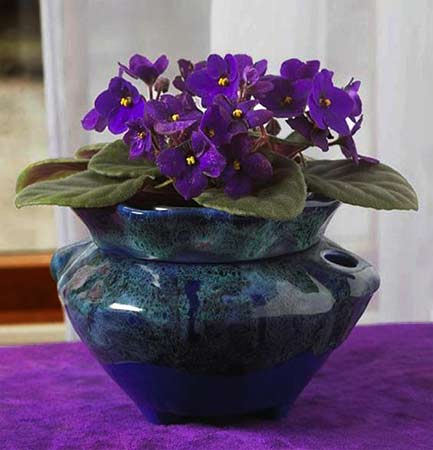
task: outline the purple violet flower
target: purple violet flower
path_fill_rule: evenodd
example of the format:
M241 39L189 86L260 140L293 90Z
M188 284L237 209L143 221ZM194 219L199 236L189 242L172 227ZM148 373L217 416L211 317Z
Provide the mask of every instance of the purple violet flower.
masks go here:
M157 133L169 135L186 129L192 126L201 118L202 114L196 107L192 98L189 94L186 93L175 96L169 94L161 96L160 100L151 100L146 103L146 112L152 119L154 123L154 128Z
M260 76L256 68L252 67L246 67L243 74L243 79L246 87L245 94L245 98L249 98L254 95L257 98L269 91L273 89L273 84Z
M143 118L138 118L132 120L127 123L128 127L128 130L122 139L129 148L129 153L130 159L136 159L144 155L147 159L154 160L154 155L152 151L152 138L151 133Z
M217 94L223 94L230 98L236 98L239 85L239 77L236 59L231 54L227 54L224 58L215 54L211 54L207 60L206 67L196 70L187 77L186 84L187 89L202 98L202 103L204 107L209 106L214 98Z
M108 123L107 117L102 117L94 107L85 115L81 122L82 126L85 130L94 130L98 132L104 131Z
M285 61L281 64L280 75L284 78L290 81L294 81L307 78L312 79L317 73L319 69L320 65L320 61L316 60L306 61L308 62L304 63L298 59L294 58Z
M217 105L212 105L207 108L202 117L199 128L202 132L212 143L218 147L223 144L229 142L231 135L229 131L229 122L226 117L223 116L220 109Z
M227 164L222 176L225 183L225 193L233 198L239 198L251 194L255 185L267 182L271 179L273 174L272 165L263 154L252 151L254 141L246 134L241 134L234 137L229 145L224 146L221 150L227 160Z
M192 62L188 60L184 59L179 59L178 61L178 65L180 73L180 74L175 77L173 81L173 85L179 90L183 92L187 91L185 81L188 77L193 71L194 70L194 66Z
M249 55L241 54L234 55L238 65L238 71L240 78L241 87L245 87L245 92L244 97L249 98L253 95L257 95L262 94L272 89L272 84L261 79L265 75L267 68L267 60L263 59L253 63L252 59Z
M114 134L118 134L126 131L127 127L126 123L130 120L143 116L144 108L144 101L135 87L129 82L120 77L115 77L110 80L108 89L99 94L95 101L95 109L100 116L98 120L107 122L109 130ZM89 117L90 111L83 120L85 126L89 125Z
M219 177L226 164L224 157L219 153L214 145L200 132L193 132L190 145L182 145L176 148L172 148L164 150L160 153L157 159L157 163L160 169L163 174L174 179L174 185L177 191L187 200L199 196L206 188L208 184L208 177L213 178Z
M267 69L267 60L263 59L258 61L254 63L252 58L248 55L244 54L235 54L234 57L237 63L238 72L241 79L246 82L247 80L245 76L246 72L246 69L253 69L259 78L264 75Z
M361 83L360 81L355 81L352 79L349 83L344 89L349 95L353 101L353 108L349 117L353 122L356 122L356 117L362 113L362 102L360 97L358 93Z
M316 75L313 80L313 87L308 100L310 115L319 128L325 129L329 127L337 132L341 135L349 135L350 131L345 119L351 114L354 103L349 94L343 90L334 86L332 80L333 72L324 69Z
M340 148L343 154L346 158L353 159L354 163L358 165L360 161L372 164L378 164L379 160L375 158L368 156L363 156L358 154L355 142L354 143L353 135L357 133L361 126L363 119L362 115L355 123L349 135L344 136L340 136L339 141Z
M254 128L263 125L269 121L273 116L272 112L265 109L256 110L254 109L258 102L257 100L249 100L238 103L229 99L223 95L219 95L214 98L214 105L219 106L221 113L228 125L228 132L233 135L247 132L249 128Z
M297 131L300 134L306 139L324 151L328 151L329 148L328 141L329 130L326 128L324 130L318 127L311 121L304 116L299 116L294 118L286 120L287 122L293 130Z
M168 67L169 61L166 55L162 55L158 58L157 58L153 64L148 58L138 54L135 54L130 58L128 67L124 65L119 63L121 70L125 72L132 77L136 79L140 79L149 86L153 85L156 80Z
M312 83L311 79L303 79L292 82L284 78L277 76L269 75L261 78L262 81L270 82L273 86L269 91L255 95L263 106L274 113L274 117L284 118L295 117L302 114L304 112L311 89Z
M179 59L178 64L180 75L176 76L173 81L173 85L182 92L187 92L193 94L186 86L186 81L189 76L193 71L198 70L204 69L206 66L206 61L201 61L195 64L188 60L184 59Z
M235 54L234 57L236 61L237 65L238 72L240 77L242 77L242 74L245 68L249 66L252 67L253 65L253 60L251 56L246 54Z

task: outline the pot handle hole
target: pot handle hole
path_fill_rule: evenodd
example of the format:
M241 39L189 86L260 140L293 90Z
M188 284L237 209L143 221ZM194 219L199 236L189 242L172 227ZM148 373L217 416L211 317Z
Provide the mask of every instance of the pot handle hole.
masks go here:
M321 253L322 259L329 264L334 265L332 266L337 266L341 269L348 269L348 270L356 268L359 264L359 260L354 256L341 250L333 249L327 249Z

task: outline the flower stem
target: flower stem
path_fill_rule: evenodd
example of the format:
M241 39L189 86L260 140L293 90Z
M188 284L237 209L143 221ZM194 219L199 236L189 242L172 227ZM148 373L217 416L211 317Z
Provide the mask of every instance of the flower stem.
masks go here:
M337 138L337 139L331 142L330 141L328 145L331 146L339 145L341 141L340 142L340 138Z
M247 86L245 82L241 82L241 84L239 94L239 102L244 101L246 96Z
M296 155L299 156L300 160L301 166L305 167L306 164L304 156L302 152L303 151L298 151L300 152Z
M173 183L174 180L170 178L160 184L154 187L154 189L160 189Z
M261 135L265 143L266 142L268 144L272 151L275 151L272 140L269 137L268 133L267 133L265 128L264 125L261 125L260 128Z
M159 153L159 148L158 143L156 137L152 132L151 134L152 142L155 149L155 152L158 153Z

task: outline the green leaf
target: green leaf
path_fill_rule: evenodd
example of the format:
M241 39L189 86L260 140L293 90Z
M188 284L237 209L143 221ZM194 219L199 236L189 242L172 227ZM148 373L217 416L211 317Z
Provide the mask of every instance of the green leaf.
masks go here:
M277 162L277 168L274 164L274 175L273 182L269 185L262 188L253 195L246 196L238 199L233 199L229 197L220 189L215 188L207 190L194 200L198 203L204 206L228 212L235 215L252 216L276 220L289 220L300 214L303 210L306 197L306 188L304 178L300 167L293 161L283 157L275 155Z
M90 159L98 153L104 146L108 144L109 143L98 143L94 144L90 144L82 147L78 149L75 153L75 157L81 159L85 159L89 160Z
M286 142L295 147L302 148L308 147L314 145L297 131L293 131L284 139Z
M77 208L104 207L114 205L124 201L132 197L136 192L140 190L145 179L145 176L129 179L123 179L111 178L100 175L90 171L85 171L59 180L43 181L28 186L18 193L16 197L15 203L18 208L25 206L36 205L50 205L67 206Z
M63 178L72 174L83 171L87 169L88 161L86 160L60 158L58 159L49 159L41 161L28 165L20 174L17 180L16 187L16 192L18 193L27 186L40 181Z
M143 176L147 178L154 178L160 175L159 170L154 163L143 158L133 160L129 159L129 150L122 140L118 140L105 146L90 160L89 169L99 174L111 177L127 178L131 178Z
M349 204L377 209L390 210L394 209L407 210L418 210L417 196L413 188L403 176L393 169L383 164L374 165L362 162L357 166L350 160L317 160L308 162L304 170L305 180L310 191Z

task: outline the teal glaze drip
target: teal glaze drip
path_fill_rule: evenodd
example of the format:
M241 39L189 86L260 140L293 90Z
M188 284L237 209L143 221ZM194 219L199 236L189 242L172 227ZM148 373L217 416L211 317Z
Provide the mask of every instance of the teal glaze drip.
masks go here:
M335 267L322 258L322 252L339 248L334 244L324 240L319 244L301 253L253 262L217 264L187 264L142 261L105 254L92 243L81 244L82 252L76 255L75 263L61 275L59 286L59 293L75 329L99 358L104 362L129 361L149 362L197 373L240 373L281 363L299 352L310 350L318 354L325 352L341 343L363 312L372 294L378 287L378 278L370 265L358 258L356 269Z
M188 315L189 319L188 326L188 336L189 340L193 341L199 339L200 335L196 333L194 329L196 316L199 306L200 302L198 296L198 292L200 288L200 282L196 280L192 281L188 281L185 285L185 292L190 304Z

